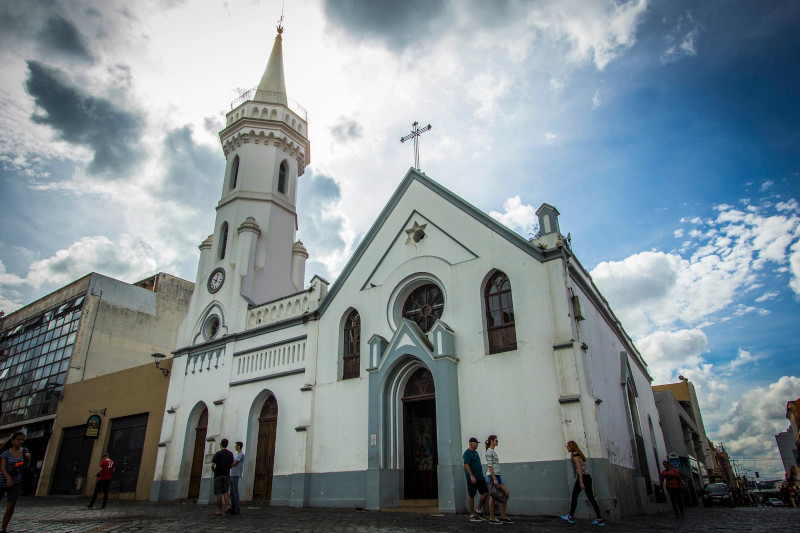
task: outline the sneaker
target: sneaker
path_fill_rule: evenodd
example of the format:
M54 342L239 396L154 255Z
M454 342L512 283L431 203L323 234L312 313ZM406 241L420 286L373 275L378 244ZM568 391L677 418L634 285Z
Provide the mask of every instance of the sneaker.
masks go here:
M591 525L604 526L605 524L603 520L598 518L598 519L595 520L591 522Z
M490 519L488 522L488 523L493 524L502 524L504 523L500 520L496 519L492 520Z
M479 522L483 521L479 517L475 515L471 515L469 519L470 522Z
M477 516L480 520L485 521L483 520L488 520L484 515L482 511L477 511L476 509L475 516Z
M564 515L560 516L561 519L569 523L573 524L574 522L574 520L572 516L567 514L568 515Z
M508 523L509 524L514 523L510 518L506 517L507 518L500 518L500 521L504 523Z

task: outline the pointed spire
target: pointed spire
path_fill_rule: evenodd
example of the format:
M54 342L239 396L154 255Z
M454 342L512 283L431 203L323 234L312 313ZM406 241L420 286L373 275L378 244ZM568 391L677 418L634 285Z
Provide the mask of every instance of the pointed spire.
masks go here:
M266 102L274 102L278 99L285 101L286 91L284 73L282 51L282 37L283 27L279 25L278 30L266 69L257 88L256 96L254 100ZM276 98L276 94L281 94L284 98Z

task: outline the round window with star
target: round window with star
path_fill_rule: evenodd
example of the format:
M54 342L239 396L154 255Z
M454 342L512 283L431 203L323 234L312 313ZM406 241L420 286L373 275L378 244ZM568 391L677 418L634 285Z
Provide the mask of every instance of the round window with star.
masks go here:
M221 267L214 270L211 274L208 279L207 287L209 292L213 294L220 290L225 280L225 270Z
M401 316L416 323L422 331L427 333L432 327L436 320L440 319L444 310L444 293L437 284L430 282L419 284L411 288L403 300L401 311Z

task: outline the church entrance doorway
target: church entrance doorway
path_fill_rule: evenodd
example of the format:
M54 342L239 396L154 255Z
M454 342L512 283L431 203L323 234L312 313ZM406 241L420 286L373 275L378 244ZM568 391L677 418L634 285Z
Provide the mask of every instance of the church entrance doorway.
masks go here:
M438 463L436 421L435 391L433 377L430 371L425 368L420 368L411 376L406 385L402 396L403 408L404 462L404 499L438 499L437 467Z
M253 499L271 500L271 494L274 463L278 410L277 402L274 396L270 396L265 402L259 416L259 424L253 492Z
M199 496L204 458L207 431L208 417L208 410L204 409L199 418L195 431L195 438L189 488L187 497L197 499Z

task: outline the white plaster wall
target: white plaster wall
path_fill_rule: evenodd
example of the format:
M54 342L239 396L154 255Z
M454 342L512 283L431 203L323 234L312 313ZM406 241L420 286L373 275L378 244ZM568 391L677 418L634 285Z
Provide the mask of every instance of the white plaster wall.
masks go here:
M320 343L315 404L313 468L316 472L366 469L368 434L367 425L368 379L366 369L369 338L376 333L390 341L396 328L392 311L397 289L419 274L435 278L445 291L445 311L441 319L455 331L463 441L474 435L483 441L491 432L502 436L499 450L504 462L560 459L564 457L558 398L558 384L553 356L552 299L563 295L563 287L551 292L543 265L417 182L412 184L320 320ZM512 283L518 346L516 351L488 355L482 306L482 283L492 269L504 270ZM342 318L352 307L359 311L362 321L361 378L338 382ZM405 244L407 236L403 230L415 222L428 224L425 238L416 246ZM490 394L496 394L503 413L486 398ZM557 435L542 444L542 435ZM472 258L464 261L466 247ZM388 258L396 263L387 266Z
M631 447L630 435L627 423L627 400L621 382L622 371L620 351L630 352L630 348L620 339L587 295L577 286L572 286L580 300L584 319L578 322L581 341L588 345L586 357L593 396L603 401L598 405L598 419L602 441L603 454L611 463L634 469L634 451ZM648 414L651 418L656 439L656 448L661 456L665 449L655 402L649 380L631 354L627 356L638 394L637 399L638 414L650 471L651 479L658 479L657 457L653 457L653 445L648 423Z
M278 399L278 420L274 475L285 475L298 471L294 459L296 451L296 427L309 417L302 412L306 403L301 395L311 393L299 391L306 381L303 373L230 387L230 383L235 370L235 353L305 335L316 326L316 322L309 323L227 343L219 368L201 372L185 372L187 355L179 356L174 362L166 404L167 409L175 409L175 414L166 414L160 441L168 443L163 454L163 471L156 479L175 480L182 474L188 476L187 465L191 466L191 452L194 436L191 415L196 405L202 401L209 409L207 438L216 437L214 451L219 450L219 440L226 438L232 443L240 440L245 443L245 452L248 459L248 490L252 492L252 481L255 465L257 426L249 428L252 422L249 416L255 400L264 401L259 396L265 391L269 391ZM307 346L306 361L313 356L313 346ZM204 477L211 477L210 466L204 465ZM223 400L222 405L213 405L216 400ZM261 405L255 411L256 419ZM190 443L184 442L188 435Z

